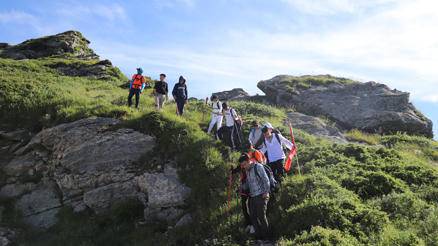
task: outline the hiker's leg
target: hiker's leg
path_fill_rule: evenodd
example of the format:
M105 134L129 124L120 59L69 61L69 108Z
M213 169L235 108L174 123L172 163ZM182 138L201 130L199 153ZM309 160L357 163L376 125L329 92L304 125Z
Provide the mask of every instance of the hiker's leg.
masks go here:
M278 160L276 165L278 178L277 180L280 184L281 183L284 177L284 159L280 159L282 160Z
M135 107L138 108L140 97L140 89L136 89L135 92L135 97L136 103Z
M162 109L164 105L165 97L166 96L162 94L161 93L159 102L160 108L161 109Z
M245 227L249 225L251 225L251 220L249 212L249 208L248 200L249 200L247 196L243 196L242 194L241 198L242 212L244 216L244 219Z
M210 121L207 133L210 134L214 127L217 123L217 118L218 116L214 114L212 114L211 117L211 121ZM219 130L219 128L216 129Z
M233 149L235 149L236 145L235 147L234 135L235 131L235 127L233 125L232 127L228 127L229 133L230 147Z
M182 116L184 112L184 108L185 102L184 100L178 100L177 103L178 113L181 117Z
M251 222L255 230L255 234L257 238L258 237L260 230L259 222L258 219L257 214L256 197L250 197L249 200L249 206L250 210L249 211Z
M159 97L157 96L159 96L157 92L154 96L155 104L156 109L158 110L159 108Z
M132 105L132 98L134 94L134 89L130 89L128 97L128 106L131 107Z
M258 195L256 200L257 204L257 207L256 205L257 213L257 218L259 222L259 230L258 235L261 239L265 239L268 237L269 231L269 225L266 214L267 208L268 199L263 198L261 194L259 197Z

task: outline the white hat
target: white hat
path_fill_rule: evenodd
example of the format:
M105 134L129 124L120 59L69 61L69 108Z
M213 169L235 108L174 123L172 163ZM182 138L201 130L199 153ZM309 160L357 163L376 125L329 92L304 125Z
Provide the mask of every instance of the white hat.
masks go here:
M263 127L263 128L274 129L272 125L270 124L272 123L266 122Z

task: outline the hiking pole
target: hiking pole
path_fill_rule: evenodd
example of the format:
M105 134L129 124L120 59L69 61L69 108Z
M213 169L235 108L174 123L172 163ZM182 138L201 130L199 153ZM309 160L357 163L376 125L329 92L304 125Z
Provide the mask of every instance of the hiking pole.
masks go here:
M227 194L228 198L227 205L227 214L229 215L231 207L231 197L232 175L232 169L230 169L228 180Z

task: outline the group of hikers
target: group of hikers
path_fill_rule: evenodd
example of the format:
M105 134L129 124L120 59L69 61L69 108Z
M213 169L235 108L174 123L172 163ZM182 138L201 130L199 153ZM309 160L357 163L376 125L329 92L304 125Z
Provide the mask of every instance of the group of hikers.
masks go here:
M132 99L135 94L135 107L138 108L139 106L140 96L146 87L151 87L151 85L147 84L144 76L142 68L137 68L137 73L133 75L130 81L129 85L128 106L131 107L132 105ZM161 110L165 102L169 100L168 95L169 91L168 88L168 84L166 81L166 74L161 73L159 77L159 81L156 81L153 86L153 90L152 94L155 100L155 106L157 110ZM172 95L177 105L177 115L183 115L184 111L184 107L188 102L188 94L187 90L186 79L182 76L180 76L178 81L175 85L172 91Z
M254 120L251 124L251 126L248 138L249 150L241 154L238 166L230 170L231 178L236 174L240 174L240 185L238 191L241 200L242 210L245 224L245 230L259 240L267 240L271 235L271 231L267 217L267 213L272 207L273 202L276 201L274 197L280 186L285 174L284 164L286 159L284 148L291 150L295 147L293 143L286 138L268 122L262 125L258 121ZM211 119L207 131L208 134L213 134L216 138L221 140L232 149L237 150L242 150L245 144L243 139L242 126L243 122L241 117L237 113L226 101L222 103L217 95L212 95L208 104L211 109ZM177 84L175 84L172 94L177 105L177 114L181 116L184 112L184 107L188 102L188 97L186 81L181 75ZM133 75L130 84L130 90L128 98L128 105L132 106L132 97L136 95L136 102L135 106L138 107L139 99L140 95L146 86L141 67L137 69L137 73ZM161 110L165 101L168 100L168 87L165 74L160 74L160 80L156 82L153 88L153 94L155 98L156 109ZM223 125L224 117L226 123Z

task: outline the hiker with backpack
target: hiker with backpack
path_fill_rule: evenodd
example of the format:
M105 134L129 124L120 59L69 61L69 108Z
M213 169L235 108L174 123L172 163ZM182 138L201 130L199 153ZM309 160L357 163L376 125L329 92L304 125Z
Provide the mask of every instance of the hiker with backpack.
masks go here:
M279 131L274 130L273 126L269 123L267 123L262 127L263 138L264 136L263 143L261 146L261 152L266 153L268 161L268 165L272 170L275 178L277 182L281 183L282 179L284 175L284 167L283 167L286 156L283 150L283 146L290 150L293 146L292 142L291 142L283 136L281 134Z
M160 74L160 80L156 82L154 86L153 93L155 100L156 109L160 111L163 107L165 100L168 100L168 85L166 81L165 82L166 75L164 74Z
M135 108L138 108L140 97L140 95L143 91L145 87L145 79L142 75L143 71L141 68L137 68L137 73L133 75L131 80L130 81L129 89L128 102L128 106L131 107L132 105L132 98L135 94Z
M207 132L209 135L216 125L216 131L215 135L217 139L219 130L222 126L223 116L223 111L222 104L219 99L218 96L214 95L212 95L210 105L212 110L211 119Z
M269 225L266 212L267 212L267 206L270 196L271 185L271 181L275 182L274 178L270 179L268 174L262 164L252 161L248 154L245 153L240 156L239 160L240 167L245 170L246 176L246 181L243 186L243 188L249 191L249 200L250 216L252 225L254 226L256 239L259 240L265 240L269 235Z
M251 124L251 126L248 139L249 142L251 147L257 149L260 147L263 142L263 135L259 122L256 120L254 120Z
M237 145L239 148L241 143L240 137L241 133L238 125L240 117L238 116L236 111L232 108L225 102L222 105L223 110L223 114L225 118L225 135L224 139L225 139L228 146L233 149L237 149Z
M182 76L180 76L179 79L178 83L176 83L173 89L172 94L175 101L177 105L177 114L181 116L183 115L184 111L184 107L188 102L188 95L186 83L186 79Z

